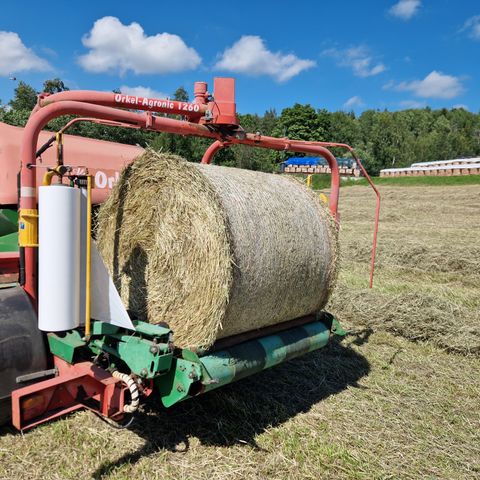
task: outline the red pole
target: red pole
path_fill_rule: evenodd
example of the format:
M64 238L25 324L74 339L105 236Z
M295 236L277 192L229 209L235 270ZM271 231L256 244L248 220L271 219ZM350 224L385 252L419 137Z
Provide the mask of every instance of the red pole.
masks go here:
M377 240L378 231L381 200L381 196L378 190L363 165L360 159L357 155L354 150L350 145L341 143L329 142L322 142L323 145L327 147L336 147L343 148L347 150L351 153L355 160L358 164L363 174L374 191L376 196L376 206L374 228L371 257L371 265L369 287L372 288L373 286L373 282L375 263Z
M356 154L350 146L349 149L362 171L362 172L374 191L376 195L376 204L375 219L373 236L371 258L371 268L370 273L369 288L373 288L373 281L374 273L378 231L379 223L380 208L381 198L380 193L376 187L368 174L365 169L362 163Z

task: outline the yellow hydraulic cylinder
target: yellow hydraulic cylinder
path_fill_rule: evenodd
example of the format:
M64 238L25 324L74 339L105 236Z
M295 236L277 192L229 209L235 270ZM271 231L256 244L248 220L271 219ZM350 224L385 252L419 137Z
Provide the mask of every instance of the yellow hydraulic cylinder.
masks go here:
M57 175L56 174L56 173L53 169L48 171L44 174L42 182L42 186L50 186L52 181L53 176Z
M308 175L306 179L306 183L307 187L311 188L313 180L313 175Z
M89 174L87 177L87 202L86 235L86 283L85 281L86 291L85 299L86 297L85 314L85 336L87 340L89 339L91 330L91 317L90 319L91 311L91 236L92 212L91 202L92 178Z
M320 193L319 196L320 200L325 204L328 205L329 201L327 196L323 193Z
M18 230L19 234L18 238L19 246L22 247L38 247L38 209L20 209L19 213Z

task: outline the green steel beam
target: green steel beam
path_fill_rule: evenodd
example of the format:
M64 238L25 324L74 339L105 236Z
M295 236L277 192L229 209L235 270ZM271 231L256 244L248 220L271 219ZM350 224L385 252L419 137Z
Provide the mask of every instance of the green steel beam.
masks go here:
M171 333L169 329L161 326L151 325L144 322L135 322L136 329L134 333L104 322L94 321L92 325L92 335L88 342L83 339L80 330L74 330L58 335L54 333L48 333L48 340L51 353L72 364L80 358L88 359L103 354L108 360L110 368L128 369L132 373L147 379L152 379L160 375L164 375L172 370L172 347L169 342Z
M200 359L212 380L204 385L205 392L225 385L279 364L283 362L326 346L330 338L331 333L329 328L323 323L317 321L272 335L243 343L219 352L215 352Z
M17 211L12 209L0 208L0 237L16 232L18 228L18 215Z
M0 236L0 252L14 252L18 251L18 234L19 233L15 232L2 236Z
M109 335L99 339L94 339L90 342L89 347L94 353L98 354L102 352L109 355L113 361L124 363L129 369L133 373L144 378L151 379L168 372L171 368L173 354L169 350L168 344L164 343L156 343L138 336L129 334L116 334L114 335Z
M80 334L77 330L73 330L61 335L54 333L48 333L47 336L49 347L51 353L61 358L70 364L74 362L75 354L80 349L86 346L86 342L83 341Z
M206 356L198 357L193 351L183 350L181 354L182 358L174 358L171 371L166 375L155 379L155 386L164 406L169 407L189 397L215 389L279 364L283 362L323 347L327 344L332 335L342 335L343 332L332 316L332 326L317 321L268 336L244 342L224 350L213 352Z

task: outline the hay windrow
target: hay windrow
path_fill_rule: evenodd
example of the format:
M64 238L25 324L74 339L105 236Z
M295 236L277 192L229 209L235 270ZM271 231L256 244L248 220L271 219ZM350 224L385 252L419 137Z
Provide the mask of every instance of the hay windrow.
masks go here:
M320 310L326 303L334 281L336 266L336 230L325 207L306 188L280 176L224 167L199 165L187 162L176 156L147 151L123 172L111 195L99 211L97 243L126 307L136 316L152 323L166 323L174 330L176 343L183 347L208 346L220 338L288 320Z
M374 289L368 289L368 268L371 251L371 229L375 206L366 187L344 189L341 204L342 229L340 234L342 271L336 288L327 307L340 322L374 330L384 330L416 342L427 342L447 351L470 356L480 356L479 231L477 219L479 186L434 188L414 187L403 188L382 186L382 205L374 284Z

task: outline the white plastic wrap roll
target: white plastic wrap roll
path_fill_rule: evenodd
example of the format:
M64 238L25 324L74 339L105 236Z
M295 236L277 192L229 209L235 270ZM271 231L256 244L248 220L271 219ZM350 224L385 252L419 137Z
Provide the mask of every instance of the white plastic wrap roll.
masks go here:
M81 190L63 185L39 186L39 268L38 313L40 330L53 332L69 330L79 326L80 320L80 212Z

